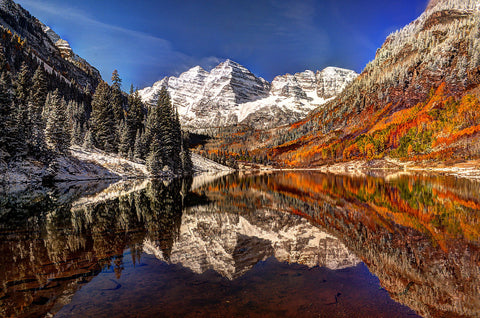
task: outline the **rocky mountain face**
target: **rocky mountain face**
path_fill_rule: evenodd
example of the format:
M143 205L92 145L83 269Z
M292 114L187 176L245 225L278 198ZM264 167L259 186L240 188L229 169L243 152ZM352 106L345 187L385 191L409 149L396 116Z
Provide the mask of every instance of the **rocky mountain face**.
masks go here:
M45 25L18 4L10 0L0 0L0 25L3 31L11 34L18 35L19 39L17 50L21 50L26 55L42 64L47 72L61 78L68 84L77 83L82 89L88 86L91 90L95 88L101 79L100 72L73 52L68 42L62 39L51 29ZM10 61L12 66L16 67L16 61ZM13 54L7 55L11 60ZM8 46L8 43L3 43L4 47Z
M289 130L278 132L281 137L289 136L278 142L273 142L272 147L276 147L271 153L282 161L291 160L294 165L310 165L323 164L327 161L349 160L353 158L365 158L381 157L395 150L394 155L399 156L426 155L448 151L446 144L436 146L433 141L443 137L474 144L478 138L470 132L460 132L464 129L475 127L479 124L478 118L454 118L453 114L462 112L462 106L467 113L476 113L478 94L476 89L480 83L480 0L436 0L430 2L425 12L413 22L388 36L382 47L377 50L375 58L354 81L333 100L318 108L307 119ZM469 93L472 101L469 106L462 99ZM465 148L457 142L451 149ZM430 130L428 134L419 135L428 126ZM476 148L471 155L480 155L480 149ZM284 142L285 148L277 147ZM434 108L438 116L432 113ZM422 140L417 143L410 140ZM469 141L463 138L468 135ZM448 102L449 97L455 98Z
M352 71L330 67L320 72L307 71L293 75L289 74L277 77L270 83L262 78L257 77L243 66L231 60L227 60L208 72L199 66L191 69L177 77L166 77L152 86L139 91L144 102L154 104L161 88L166 87L170 93L173 103L178 109L183 125L196 128L219 127L240 124L244 124L257 128L264 128L291 123L302 118L313 109L320 106L343 90L358 74Z

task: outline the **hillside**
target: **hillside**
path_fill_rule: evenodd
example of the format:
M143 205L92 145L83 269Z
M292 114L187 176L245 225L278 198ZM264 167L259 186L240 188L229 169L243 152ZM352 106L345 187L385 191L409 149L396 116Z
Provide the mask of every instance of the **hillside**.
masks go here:
M0 41L6 52L7 60L12 68L13 73L19 70L22 61L26 61L33 60L29 63L41 64L49 74L54 77L58 77L66 84L80 92L87 88L92 92L96 87L101 79L99 71L83 59L74 53L67 41L63 40L50 28L34 17L27 11L11 0L0 0L0 31L2 36Z
M290 126L264 132L249 150L255 154L264 156L267 161L286 166L315 166L358 159L368 160L392 157L404 160L435 161L476 159L480 157L480 107L478 86L480 82L480 1L443 0L430 3L426 11L410 24L388 36L382 47L378 49L374 60L368 64L358 78L334 99L315 111L304 120Z
M122 80L116 70L112 71L111 86L101 79L100 73L85 60L76 54L67 41L12 0L0 0L0 123L0 183L104 179L152 176L156 177L188 175L194 173L188 145L188 135L182 131L177 115L166 91L158 93L163 97L157 105L148 108L142 103L137 91L131 90L129 95L124 93L121 86Z

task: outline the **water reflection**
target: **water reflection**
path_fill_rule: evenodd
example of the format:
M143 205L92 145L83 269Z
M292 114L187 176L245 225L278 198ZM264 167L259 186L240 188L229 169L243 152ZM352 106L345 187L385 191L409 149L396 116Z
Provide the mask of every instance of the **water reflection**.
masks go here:
M7 317L33 317L55 314L61 316L106 316L132 310L139 316L196 316L200 315L255 316L380 316L401 317L413 313L391 300L389 296L426 317L480 316L480 239L480 201L478 183L466 180L418 175L389 178L335 176L316 173L274 173L249 176L234 175L209 177L193 180L123 182L116 184L74 184L54 189L31 188L10 190L0 197L0 315ZM380 283L390 294L381 289L363 264L380 279Z
M160 259L176 264L181 264L196 273L201 274L211 269L231 280L243 275L260 261L264 261L273 255L278 261L305 265L309 267L322 266L332 269L340 269L355 266L360 262L342 243L333 237L313 226L306 220L297 216L286 213L268 209L261 209L252 214L238 214L220 211L214 203L212 206L191 208L183 215L178 238L174 242L168 258L163 255L161 247L147 239L144 243L144 250Z
M359 257L380 280L381 284L389 291L392 298L408 306L425 317L480 317L480 238L480 209L479 182L438 176L404 175L388 178L338 176L315 173L278 173L268 176L257 176L246 178L228 177L206 186L206 191L217 193L217 200L227 205L255 204L242 201L242 192L248 191L273 197L275 203L310 220L341 240L349 250ZM224 188L229 188L229 195L223 195Z
M96 195L82 197L92 187L87 184L53 190L33 188L19 193L15 191L3 196L1 201L0 232L2 240L0 246L0 315L7 317L41 316L48 312L55 312L68 302L76 291L104 269L112 267L119 279L123 269L123 254L125 249L129 248L134 264L142 254L142 245L145 240L156 242L165 255L169 255L173 243L179 232L184 198L189 186L188 182L176 180L168 184L157 181L138 183L123 183L111 186Z

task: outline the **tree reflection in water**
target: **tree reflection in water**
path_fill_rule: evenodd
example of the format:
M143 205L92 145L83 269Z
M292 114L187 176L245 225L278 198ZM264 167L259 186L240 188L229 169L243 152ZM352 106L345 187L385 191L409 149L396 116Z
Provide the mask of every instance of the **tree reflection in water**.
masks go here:
M31 188L15 192L7 192L0 198L0 314L4 316L41 316L47 313L56 313L68 304L61 313L74 307L73 297L82 286L96 286L88 283L98 274L113 271L115 280L107 290L126 289L118 283L126 266L134 266L149 254L169 264L176 264L165 278L176 276L196 280L205 279L207 289L202 293L218 298L260 284L252 275L260 270L255 265L264 262L271 272L260 274L270 277L274 283L262 288L263 292L273 294L272 288L283 289L281 275L293 269L272 261L271 256L280 262L305 264L308 268L352 269L352 273L360 271L359 262L364 262L394 300L406 305L426 317L480 316L479 266L480 200L478 182L452 178L416 175L401 175L389 178L339 176L316 173L280 173L250 176L228 175L202 184L195 181L195 189L189 191L192 180L122 182L111 186L80 184L54 189ZM303 280L297 287L317 298L320 302L301 314L320 312L336 315L350 312L381 316L390 307L394 317L409 313L392 303L377 304L372 290L356 291L372 298L368 304L339 304L335 295L333 302L321 300L324 292L330 294L336 285L314 286ZM283 298L277 307L291 306L282 314L300 312L298 299L290 296L288 301ZM228 279L214 292L210 269ZM239 315L242 311L230 303L229 307L216 306L226 313ZM333 275L331 270L323 270L321 275ZM353 291L354 279L347 277ZM131 271L139 273L144 270L139 267ZM273 305L278 299L267 298ZM344 291L344 299L348 299L348 291Z

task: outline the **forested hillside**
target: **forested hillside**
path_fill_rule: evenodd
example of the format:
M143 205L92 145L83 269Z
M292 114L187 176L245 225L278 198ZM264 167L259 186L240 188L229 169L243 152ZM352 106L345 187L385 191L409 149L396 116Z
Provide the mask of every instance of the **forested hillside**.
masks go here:
M480 18L478 1L443 0L433 3L419 18L404 28L390 35L360 76L336 99L312 114L306 120L282 129L282 141L274 137L270 139L266 147L257 151L268 153L268 159L287 166L309 166L355 159L369 159L391 157L407 160L420 160L433 159L438 160L479 158L480 119L478 115L480 107L478 86L480 82Z
M56 47L52 40L52 31L18 5L9 0L2 0L0 4L0 123L0 173L4 175L22 162L35 166L44 180L53 180L63 161L57 159L70 156L70 147L75 146L116 155L146 164L150 175L191 173L192 168L187 136L182 132L177 113L166 91L161 92L157 105L146 107L132 86L128 95L122 91L122 81L117 71L113 71L111 87L100 78L99 72L71 51L65 53L65 41L60 39ZM1 178L5 182L16 182Z

